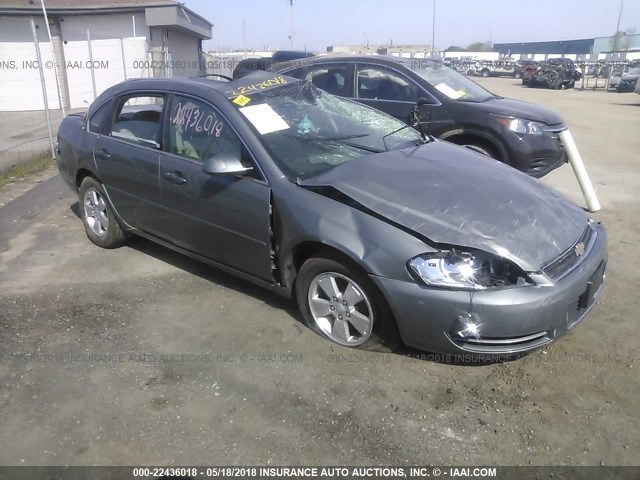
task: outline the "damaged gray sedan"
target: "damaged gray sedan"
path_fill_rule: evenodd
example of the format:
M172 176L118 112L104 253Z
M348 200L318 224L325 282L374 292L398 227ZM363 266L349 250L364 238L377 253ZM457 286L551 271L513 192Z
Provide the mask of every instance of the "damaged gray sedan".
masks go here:
M58 167L63 178L79 195L80 212L89 239L105 249L123 245L131 234L142 236L296 300L305 322L313 330L338 344L367 349L392 349L401 343L433 352L499 354L531 351L557 339L577 324L594 305L601 290L607 258L605 228L553 190L496 160L434 138L376 110L323 92L307 82L258 71L232 83L201 79L133 79L106 90L93 104L86 115L70 115L63 121L58 134Z

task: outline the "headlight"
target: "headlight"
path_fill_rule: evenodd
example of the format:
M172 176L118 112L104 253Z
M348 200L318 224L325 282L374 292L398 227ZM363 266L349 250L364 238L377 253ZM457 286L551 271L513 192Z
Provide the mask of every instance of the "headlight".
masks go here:
M430 286L441 287L464 290L482 290L495 287L534 285L523 270L507 259L481 251L465 252L454 249L450 251L425 254L416 257L409 261L409 267L413 276Z
M509 117L498 117L498 122L513 132L524 135L526 134L531 135L542 135L546 133L546 126L544 123Z

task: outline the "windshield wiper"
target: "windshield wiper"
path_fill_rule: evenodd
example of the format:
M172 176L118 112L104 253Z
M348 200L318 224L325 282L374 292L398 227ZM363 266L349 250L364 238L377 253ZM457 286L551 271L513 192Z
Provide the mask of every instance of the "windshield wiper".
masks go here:
M318 140L335 141L339 141L370 136L370 134L365 133L363 134L355 134L343 136L331 137L321 137L313 138L313 140Z
M381 150L369 146L348 142L346 140L357 138L365 137L371 134L352 134L354 135L349 135L334 137L310 137L286 135L282 135L285 137L310 143L334 142L346 145L355 148L363 150L374 153L380 153Z
M365 133L363 134L355 134L342 136L330 137L307 137L303 136L283 135L288 138L294 139L298 139L308 141L340 141L369 136L370 134Z
M479 103L483 103L490 100L496 100L505 98L500 96L494 95L491 96L486 98Z

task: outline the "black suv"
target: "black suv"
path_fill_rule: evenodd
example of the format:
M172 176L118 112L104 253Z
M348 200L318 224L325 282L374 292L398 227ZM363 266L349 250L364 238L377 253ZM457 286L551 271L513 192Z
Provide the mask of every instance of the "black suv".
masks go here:
M318 87L335 95L346 97L381 110L410 124L411 111L419 100L420 119L431 122L428 127L432 135L475 150L508 164L517 169L537 178L541 177L565 163L567 159L558 133L566 128L562 118L553 111L530 103L504 98L491 93L465 76L446 66L440 61L428 59L409 59L387 56L364 56L334 57L326 56L295 61L273 66L272 71L311 81Z
M244 59L238 63L233 72L233 79L238 79L256 70L265 70L276 64L304 58L309 58L315 56L315 54L304 51L295 51L281 50L276 52L270 57L257 57Z
M541 87L553 89L560 89L564 86L566 88L574 88L575 82L581 78L581 73L578 72L573 61L565 58L558 58L556 59L550 59L544 62L535 72L528 82L528 87Z

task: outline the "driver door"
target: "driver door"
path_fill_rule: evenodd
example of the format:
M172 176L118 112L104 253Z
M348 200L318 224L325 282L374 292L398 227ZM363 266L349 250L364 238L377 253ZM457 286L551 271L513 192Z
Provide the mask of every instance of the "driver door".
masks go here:
M183 248L264 280L271 280L269 233L270 188L260 171L256 162L237 133L226 119L215 107L200 99L184 95L172 95L165 123L166 147L160 158L160 201L166 215L161 237ZM202 171L204 160L221 154L237 156L246 167L251 166L253 170L244 175L210 175Z

